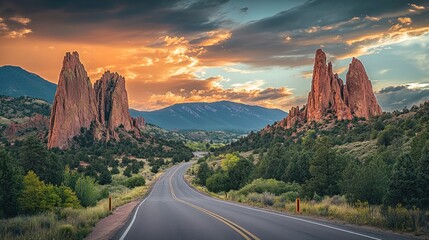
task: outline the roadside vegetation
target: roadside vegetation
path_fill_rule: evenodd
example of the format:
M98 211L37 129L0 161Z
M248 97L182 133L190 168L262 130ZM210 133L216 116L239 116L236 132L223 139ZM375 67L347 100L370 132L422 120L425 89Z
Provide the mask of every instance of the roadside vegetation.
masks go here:
M328 122L320 125L315 124L307 129L299 128L286 130L276 129L254 133L219 150L213 155L200 159L190 172L194 176L193 183L222 198L261 207L266 207L291 213L295 213L295 198L301 198L302 214L315 215L361 225L366 225L419 234L429 234L429 102L420 106L391 113L386 113L379 117L366 121L361 120Z
M171 164L190 159L189 155L172 154L168 157L153 157L140 158L129 154L129 144L107 143L105 148L100 151L93 150L89 147L74 148L66 151L54 150L47 150L44 143L40 142L36 137L30 137L22 141L17 141L13 144L0 149L0 239L82 239L90 233L94 225L101 219L109 215L108 204L108 196L112 197L113 209L138 198L142 197L158 174Z

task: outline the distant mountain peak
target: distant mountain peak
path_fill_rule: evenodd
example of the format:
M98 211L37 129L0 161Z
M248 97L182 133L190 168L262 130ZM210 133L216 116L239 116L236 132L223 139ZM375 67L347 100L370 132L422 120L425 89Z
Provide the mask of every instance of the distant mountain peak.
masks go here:
M130 109L131 115L135 117L140 116L144 117L147 122L155 124L166 129L183 129L206 130L242 130L247 131L260 129L285 117L287 113L278 109L271 109L228 101L219 101L215 102L200 102L180 103L161 109L153 111L139 111Z
M42 99L52 103L56 89L56 84L50 82L42 78L38 75L30 72L18 66L9 65L5 65L0 67L0 95L12 96L13 97L27 96Z

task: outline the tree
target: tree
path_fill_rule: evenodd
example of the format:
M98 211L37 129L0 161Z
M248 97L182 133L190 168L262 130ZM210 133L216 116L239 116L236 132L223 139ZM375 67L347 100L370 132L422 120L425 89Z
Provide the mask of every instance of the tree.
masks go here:
M62 180L62 174L63 164L59 160L57 156L53 153L49 154L44 144L35 137L31 136L25 140L20 148L19 153L19 158L25 172L31 170L35 172L38 177L45 182L50 183L57 185L61 184Z
M57 193L61 200L61 207L68 208L68 207L73 208L78 208L80 207L80 203L78 197L77 197L75 192L70 188L66 186L62 185L62 186L56 188Z
M23 179L23 174L21 166L18 165L15 160L10 157L4 150L0 150L0 218L5 217L12 217L18 214L18 206L17 201L20 195L23 185L22 183Z
M209 177L206 181L206 185L208 190L212 192L220 192L224 191L225 193L226 194L230 189L229 179L226 173L222 172L218 173L216 173Z
M123 174L123 175L127 177L131 177L132 176L131 171L131 167L129 166L127 166L124 171Z
M75 186L75 191L77 196L84 207L92 206L96 204L100 194L96 186L95 181L92 177L86 176L82 176L78 178L78 179Z
M227 171L235 165L240 159L240 157L236 154L226 154L225 159L224 158L221 162L222 169L225 171Z
M412 160L410 154L403 154L398 157L394 165L392 174L389 185L386 202L390 205L394 206L398 204L402 204L408 208L413 206L417 204L416 193L416 176L415 165Z
M250 161L246 159L240 159L235 165L231 167L227 173L229 178L230 186L228 186L232 189L237 190L247 184L253 171L254 167L253 163Z
M112 177L110 171L109 172L106 168L105 170L102 170L98 180L99 184L103 185L108 184L112 182Z
M339 193L339 188L338 184L343 168L342 164L342 160L336 153L332 148L332 146L328 138L324 137L317 140L316 143L316 149L314 157L310 161L310 166L309 171L312 177L308 182L307 180L307 186L311 191L316 192L320 195L333 195Z
M422 150L420 160L417 169L417 181L419 185L418 190L419 198L420 202L420 206L428 210L429 206L429 147L427 144Z
M363 165L357 160L350 161L343 173L343 180L341 183L341 187L350 202L354 202L358 200L372 204L380 204L384 201L389 183L388 174L388 167L381 158L370 159L370 161Z
M51 210L55 207L60 206L61 200L55 190L54 186L50 184L49 185L45 185L34 172L30 170L26 176L24 176L23 185L23 189L18 200L20 212L26 214L32 214L39 213L44 211Z
M213 172L208 165L207 162L204 162L200 163L200 164L196 175L199 183L204 186L206 185L206 181L213 173Z
M283 143L277 143L269 149L267 153L258 164L257 170L256 177L261 177L267 179L274 178L272 179L281 180L289 163L289 158L286 153L286 149Z
M111 171L111 174L116 175L114 174L119 174L120 172L118 168L119 167L113 167Z

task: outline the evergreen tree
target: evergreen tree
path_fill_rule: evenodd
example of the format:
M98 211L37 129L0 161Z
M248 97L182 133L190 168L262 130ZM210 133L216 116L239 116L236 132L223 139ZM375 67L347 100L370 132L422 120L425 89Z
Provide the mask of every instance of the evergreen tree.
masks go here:
M316 149L314 157L310 161L310 166L309 171L312 177L307 183L307 188L314 192L316 192L320 195L333 195L339 193L339 182L343 168L342 160L336 153L332 148L332 144L328 138L321 138L316 141Z
M397 158L393 168L392 176L391 176L386 200L388 204L394 206L398 204L402 204L409 208L417 204L416 183L416 175L415 166L409 154L403 154Z
M429 206L429 147L427 144L423 149L421 153L421 157L418 165L417 172L417 178L419 186L417 190L418 190L420 202L420 206L428 210Z
M228 177L226 173L222 172L220 172L214 174L207 179L206 182L207 189L212 192L220 192L224 191L225 193L229 191L230 189L230 182Z
M0 150L0 218L5 217L12 217L18 214L18 206L17 201L20 195L22 189L23 173L21 167L17 164L16 160L12 159L4 150Z
M253 163L251 161L241 158L235 165L230 168L228 172L227 172L230 184L229 188L236 190L237 190L247 184L249 179L252 174L254 167Z
M206 162L201 162L203 163L200 163L196 176L197 176L198 180L199 183L204 186L206 185L206 181L213 173L213 172L210 168Z
M108 184L110 184L112 181L112 177L110 171L109 172L106 168L105 170L102 170L98 180L99 184L103 185Z

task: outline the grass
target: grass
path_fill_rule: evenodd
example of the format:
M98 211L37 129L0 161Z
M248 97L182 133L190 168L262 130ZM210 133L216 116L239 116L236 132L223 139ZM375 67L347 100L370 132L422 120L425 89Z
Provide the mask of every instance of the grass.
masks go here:
M110 214L108 207L108 199L103 199L98 202L96 206L77 209L68 208L64 209L58 209L53 212L48 212L36 215L28 216L20 216L8 219L0 219L0 239L27 239L31 240L46 239L59 239L63 240L72 239L82 239L87 236L98 221ZM130 202L143 196L147 193L151 185L163 173L151 174L147 173L149 166L146 164L139 174L152 177L148 179L146 186L137 187L129 189L119 184L125 178L120 175L114 175L112 184L107 186L112 198L112 206L113 210L118 207Z
M344 196L325 197L319 201L306 201L302 200L300 205L301 213L296 213L296 203L283 196L276 196L270 193L249 193L248 195L236 194L238 191L230 191L227 198L224 193L215 193L208 191L206 187L201 186L195 183L195 176L185 175L186 181L199 191L213 197L237 202L252 206L283 212L294 215L304 215L321 217L332 220L338 220L345 223L369 226L403 232L411 232L417 235L429 235L429 211L424 211L416 209L407 209L399 205L395 207L370 206L366 203L348 204Z

